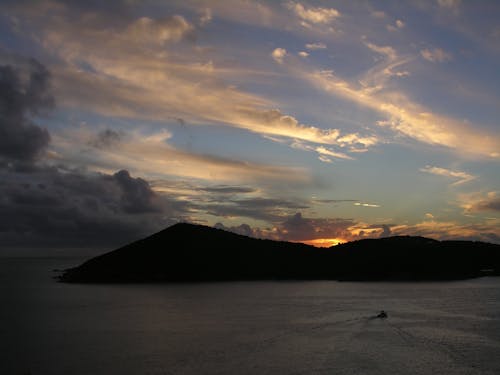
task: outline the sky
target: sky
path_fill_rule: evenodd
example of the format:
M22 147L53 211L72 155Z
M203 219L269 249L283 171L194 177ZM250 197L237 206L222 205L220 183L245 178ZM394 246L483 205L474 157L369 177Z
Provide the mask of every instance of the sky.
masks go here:
M440 239L466 239L500 243L500 2L488 1L433 0L423 1L192 1L127 0L93 1L3 1L0 5L0 241L7 248L111 248L148 235L180 221L203 224L251 236L329 246L348 241L396 235L417 235Z

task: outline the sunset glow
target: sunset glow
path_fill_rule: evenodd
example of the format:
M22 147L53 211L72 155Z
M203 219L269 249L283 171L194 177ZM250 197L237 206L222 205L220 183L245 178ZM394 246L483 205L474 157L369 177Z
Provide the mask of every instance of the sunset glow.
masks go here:
M303 241L301 242L317 247L328 247L335 246L342 243L347 242L347 241L340 239L333 238L331 239L318 239Z

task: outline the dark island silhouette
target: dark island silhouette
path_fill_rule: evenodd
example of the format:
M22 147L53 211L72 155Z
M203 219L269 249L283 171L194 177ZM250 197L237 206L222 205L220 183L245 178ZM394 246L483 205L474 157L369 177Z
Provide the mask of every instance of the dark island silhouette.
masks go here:
M211 227L180 223L150 236L89 260L79 266L65 271L60 277L62 282L95 283L189 282L246 280L349 280L353 281L384 280L446 280L471 278L488 275L500 275L500 245L481 242L463 241L439 241L422 237L401 236L354 241L329 248L318 248L303 244L251 238Z

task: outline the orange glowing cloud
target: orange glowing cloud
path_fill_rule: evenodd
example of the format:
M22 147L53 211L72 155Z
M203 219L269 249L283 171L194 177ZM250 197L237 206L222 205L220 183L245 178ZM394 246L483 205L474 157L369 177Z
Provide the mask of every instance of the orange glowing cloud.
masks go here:
M388 128L419 141L428 144L444 146L466 154L492 158L500 158L500 138L496 135L481 131L479 127L470 125L463 121L433 112L427 108L413 101L402 92L389 89L388 80L407 76L409 72L395 70L400 66L409 62L411 58L398 56L397 52L390 46L378 46L363 39L365 46L384 58L382 62L370 69L355 83L351 83L343 79L330 70L315 70L293 61L288 64L291 73L306 80L313 86L329 94L349 100L386 116L388 120L378 121L377 125Z

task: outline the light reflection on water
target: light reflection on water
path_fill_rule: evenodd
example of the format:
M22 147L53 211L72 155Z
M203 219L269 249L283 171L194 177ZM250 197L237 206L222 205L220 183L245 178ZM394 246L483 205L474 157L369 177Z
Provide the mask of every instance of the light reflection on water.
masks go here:
M54 257L50 258L0 258L1 327L0 332L1 374L226 374L459 374L500 374L500 278L488 278L464 281L436 283L343 283L322 281L316 282L256 282L154 285L77 285L56 283L51 278L53 269L79 264L79 259ZM383 309L389 313L388 319L369 319Z

